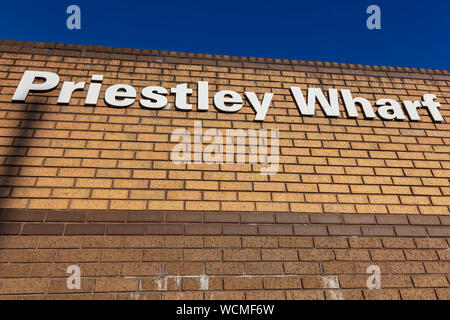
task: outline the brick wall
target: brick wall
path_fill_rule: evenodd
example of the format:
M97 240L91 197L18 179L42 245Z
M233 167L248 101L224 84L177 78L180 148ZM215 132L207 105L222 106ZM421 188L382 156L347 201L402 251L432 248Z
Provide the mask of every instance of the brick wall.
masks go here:
M0 40L0 152L1 159L0 290L0 298L184 298L207 299L231 298L330 299L418 298L449 299L450 175L450 86L450 71L210 55ZM193 126L194 120L201 120L204 128L225 128L278 129L280 136L280 171L273 175L261 175L257 164L174 164L170 159L170 135L176 128ZM208 81L212 91L231 89L238 92L275 93L264 122L253 122L254 113L248 103L237 113L175 111L173 105L158 112L140 108L137 102L128 108L110 108L102 100L107 84L131 84L140 92L143 87L154 85L170 88L184 82L195 88L197 81ZM303 88L312 87L346 89L373 102L378 99L421 100L424 93L434 93L441 104L442 123L434 123L424 110L419 109L421 122L353 119L325 117L319 108L316 117L301 117L288 89L293 85ZM60 88L44 93L32 93L24 103L12 103L11 98L26 69L55 72L65 81L88 81L93 74L104 74L103 89L96 107L84 106L85 92L75 92L69 105L56 105ZM67 290L65 269L72 264L81 266L82 290ZM382 290L366 290L367 266L379 265L382 271Z

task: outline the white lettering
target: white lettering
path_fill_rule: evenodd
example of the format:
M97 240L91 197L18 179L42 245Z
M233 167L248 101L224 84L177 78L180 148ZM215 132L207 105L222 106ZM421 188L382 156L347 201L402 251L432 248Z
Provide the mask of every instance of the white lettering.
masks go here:
M58 85L59 81L59 76L55 73L39 71L25 71L19 84L13 96L12 101L17 101L24 102L30 91L40 91L40 92L52 90ZM44 79L44 83L34 83L37 78L40 79Z

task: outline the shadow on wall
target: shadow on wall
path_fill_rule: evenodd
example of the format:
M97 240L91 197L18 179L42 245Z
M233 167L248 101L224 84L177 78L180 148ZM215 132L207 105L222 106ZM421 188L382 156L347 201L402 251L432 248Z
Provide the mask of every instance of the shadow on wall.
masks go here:
M43 108L47 105L42 102L42 97L30 96L27 103L10 103L17 108L13 110L7 109L6 119L12 113L19 113L18 117L20 121L17 127L0 128L0 131L5 130L8 132L0 135L4 137L10 137L12 141L8 151L4 153L5 161L1 172L0 183L2 188L0 200L0 209L6 209L10 207L19 207L26 208L28 200L24 200L23 203L17 203L13 204L12 199L12 193L13 187L22 186L26 186L31 187L35 185L38 177L32 178L19 176L24 168L33 159L28 157L29 147L33 146L32 142L36 128L39 128L39 123L41 119Z

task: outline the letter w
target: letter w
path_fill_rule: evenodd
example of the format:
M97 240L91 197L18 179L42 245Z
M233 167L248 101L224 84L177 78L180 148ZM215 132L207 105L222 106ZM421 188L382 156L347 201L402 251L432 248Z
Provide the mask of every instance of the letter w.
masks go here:
M317 100L327 116L331 116L335 117L339 116L339 108L338 93L337 89L328 89L330 101L327 100L324 94L320 88L308 88L308 103L307 105L302 92L299 87L291 87L291 92L294 98L301 115L308 115L312 116L315 115L315 105Z

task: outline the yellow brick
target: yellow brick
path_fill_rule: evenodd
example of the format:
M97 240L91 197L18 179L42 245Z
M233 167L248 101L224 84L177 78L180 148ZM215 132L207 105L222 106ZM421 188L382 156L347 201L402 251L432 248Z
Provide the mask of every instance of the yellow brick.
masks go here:
M218 211L220 208L220 202L216 201L186 201L186 210L203 210Z
M45 161L45 166L60 167L79 167L81 163L81 159L71 158L46 158Z
M135 141L136 139L137 134L135 133L121 133L109 132L105 132L104 135L104 139L106 140L125 141ZM141 140L143 139L138 139Z
M359 213L381 214L383 214L388 213L387 208L385 205L370 205L360 204L356 204L356 211Z
M29 148L27 154L29 156L33 156L52 157L61 157L63 154L63 149L51 148Z
M125 150L152 150L154 146L154 144L153 143L143 142L122 142L121 144L121 148ZM99 148L100 146L96 147Z
M169 153L167 152L163 152L145 151L137 151L136 154L136 159L149 160L169 160Z
M150 183L150 188L153 189L182 189L184 184L184 181L172 180L151 180Z
M64 155L66 157L85 158L98 158L100 151L98 150L90 150L70 149L66 149Z
M242 190L251 190L252 188L252 183L250 182L229 182L221 181L220 184L220 190L237 190L235 191Z
M7 199L2 199L2 201L0 201L0 207L2 208L19 209L24 209L26 208L29 201L28 199L17 199L5 198Z
M449 210L447 206L419 206L421 214L426 214L437 215L435 214L447 215L449 214Z
M177 191L169 190L167 193L167 199L170 200L201 200L201 192L199 191L187 191L185 190L181 191Z
M342 174L344 173L344 169L343 167L331 166L315 166L315 170L317 174Z
M188 190L213 190L218 190L219 188L219 182L215 181L201 181L201 183L200 183L197 181L193 181L187 180L186 182L185 189Z
M392 185L392 181L391 177L379 176L364 176L363 179L364 183L367 184L381 184Z
M3 284L0 290L0 294L5 297L8 297L8 295L15 294L19 295L24 294L45 294L48 287L49 279L3 279L2 284Z
M131 170L121 169L97 169L96 176L96 177L107 178L130 178L131 176Z
M102 179L96 178L98 179L82 178L78 178L76 182L76 187L81 187L100 188L110 188L112 185L112 179Z
M363 183L363 181L361 177L360 176L342 175L333 175L333 182L336 184L342 184L340 183L347 184L356 184Z
M165 201L155 200L151 200L149 201L148 202L148 210L183 210L184 208L184 202L182 201Z
M133 170L133 178L144 179L165 179L167 175L167 172L164 170Z
M202 179L202 172L200 171L178 171L173 170L169 171L169 179L184 179L188 180L195 179Z
M70 134L70 138L73 139L83 139L90 140L88 139L95 140L102 140L104 136L104 133L102 132L88 131L71 131Z
M94 159L83 159L81 166L81 167L100 168L115 168L117 165L117 160Z
M94 189L92 192L92 198L107 199L126 199L128 196L128 190L112 189Z
M31 199L28 206L29 209L67 209L69 204L69 200L65 199Z
M221 210L224 211L246 211L250 212L255 210L255 206L253 202L249 202L239 201L240 202L232 201L223 201L225 202L221 202Z
M366 195L362 195L344 194L339 194L338 197L338 202L341 203L367 203L369 202L367 197Z
M409 187L407 186L381 186L382 192L385 194L411 194L411 191Z
M148 180L128 179L114 179L113 186L113 188L117 188L134 189L141 189L148 188L149 183Z
M450 197L442 196L438 196L440 197L431 197L431 202L432 200L433 205L437 205L437 206L441 205L449 206L450 204Z
M262 175L259 173L246 173L238 172L237 175L237 180L240 181L268 181L268 179L267 175Z
M318 188L316 184L309 184L287 183L286 185L288 192L318 192Z
M90 193L90 189L70 188L54 188L52 192L52 198L88 198Z
M320 192L331 193L349 193L350 191L349 187L348 185L338 184L318 184Z
M323 209L321 204L305 203L291 203L290 205L291 211L295 212L314 213L319 213L323 212Z
M147 134L142 133L144 134L138 134L137 139L137 141L141 141L158 142L165 142L169 141L169 137L167 134L145 133ZM112 140L114 140L118 139L119 140L136 140L136 138L132 138L132 136L129 136L129 139L125 139L122 137L118 136L113 138L116 138ZM127 134L130 135L136 135L134 134Z
M40 177L47 176L56 176L57 170L57 168L52 168L32 167L22 167L20 171L20 175L23 176L36 176Z
M237 200L237 197L236 192L218 191L203 191L203 199L206 200L226 201L232 201Z
M58 176L63 177L93 177L95 173L95 169L79 168L60 168L59 171Z
M254 182L254 190L259 191L285 191L286 189L286 187L284 183L270 182Z
M305 183L330 183L332 182L331 177L330 175L318 175L302 174L301 177L302 182Z
M285 192L281 193L272 193L272 197L273 201L280 202L305 202L305 198L304 194L300 193L289 192ZM267 201L269 200L265 200L263 201Z
M270 178L270 181L290 182L300 182L300 176L297 174L283 174L282 173L278 174L270 175L269 180Z
M203 177L206 180L235 180L235 173L233 172L204 172Z
M437 196L441 194L440 189L437 187L412 187L413 194L422 195L435 195Z
M5 178L1 179L3 185L6 185L6 181L9 186L34 186L36 182L37 178L33 177L20 177L14 176L16 177Z
M180 170L184 170L186 166L185 164L176 164L170 161L153 161L153 169L163 169ZM189 168L189 170L194 170L196 169Z
M324 205L323 203L324 211L324 212L337 213L356 213L356 210L354 205L352 204L333 204L325 203Z
M145 210L147 206L147 201L143 200L111 200L110 209L115 210L115 209L122 210Z
M363 167L347 167L345 168L345 172L346 174L355 175L372 175L373 173L373 168Z
M260 211L279 212L284 212L289 211L289 205L288 203L276 202L256 202L256 211Z
M332 194L316 193L318 194L305 194L305 201L308 202L324 203L329 202L337 202L337 200L336 195Z
M399 198L398 196L394 195L368 195L370 203L381 204L398 204L400 203Z
M389 205L387 206L390 214L417 214L419 213L418 208L417 206L397 205Z
M238 195L239 200L242 201L271 201L271 194L268 192L239 192Z
M155 200L161 200L165 198L165 191L163 190L130 190L130 199L136 199Z
M34 137L53 138L68 138L69 136L69 131L65 130L51 130L37 129L35 132Z
M147 169L151 167L151 162L150 162L146 160L119 160L118 163L117 167L120 168L140 169Z
M110 116L109 118L109 122L116 123L139 123L139 118L127 116Z
M85 146L89 149L119 149L121 145L121 142L117 141L106 141L103 140L99 141L87 141L87 146ZM86 150L87 152L91 151L95 153L99 154L100 150ZM122 149L129 149L123 146L125 142L122 142Z
M38 188L16 187L18 188L14 188L11 194L11 197L16 197L21 198L19 197L27 198L31 197L32 198L45 198L50 196L51 189L49 188Z
M118 124L97 123L91 123L90 128L90 130L99 131L122 131L122 125Z
M381 192L380 187L375 185L350 185L352 193L372 194L382 193Z
M91 200L93 199L86 200L72 199L70 205L70 209L102 209L104 210L108 208L108 200Z
M401 202L403 204L410 204L415 205L413 204L422 205L428 205L430 204L430 200L428 197L424 196L400 196Z

